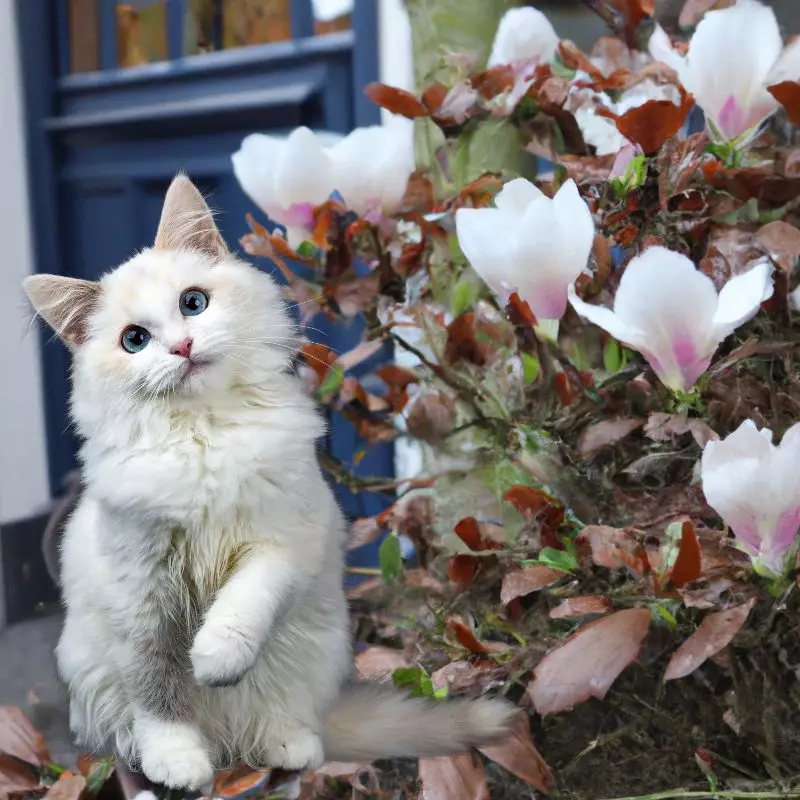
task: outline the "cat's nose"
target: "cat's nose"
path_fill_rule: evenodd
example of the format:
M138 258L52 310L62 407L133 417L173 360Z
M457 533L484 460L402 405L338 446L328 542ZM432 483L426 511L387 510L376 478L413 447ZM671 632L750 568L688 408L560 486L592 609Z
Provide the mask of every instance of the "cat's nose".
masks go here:
M187 338L173 346L170 350L170 353L176 355L186 358L190 358L192 344L192 340Z

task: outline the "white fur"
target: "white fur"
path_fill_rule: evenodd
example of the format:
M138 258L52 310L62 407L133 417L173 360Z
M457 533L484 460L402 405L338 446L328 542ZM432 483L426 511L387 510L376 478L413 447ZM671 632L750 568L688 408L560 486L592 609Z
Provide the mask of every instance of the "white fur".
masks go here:
M96 747L111 740L120 756L140 765L149 779L177 787L198 788L210 781L212 770L242 759L254 764L298 769L321 764L326 754L347 760L347 752L412 755L420 748L429 754L444 754L496 736L508 719L506 705L483 704L486 720L453 703L452 712L411 702L406 709L399 697L341 693L352 667L343 582L343 518L316 464L315 444L324 429L311 400L299 393L296 379L287 369L296 339L277 286L262 272L211 248L204 251L147 249L105 277L80 329L86 332L73 357L72 417L85 443L80 452L86 489L64 532L62 580L68 616L57 650L58 665L71 690L71 727L85 744ZM189 702L182 714L157 714L142 688L156 671L141 651L159 638L169 645L158 652L174 658ZM147 327L153 338L143 351L130 355L120 345L121 333L130 323ZM182 316L178 297L188 288L199 288L209 296L208 308L198 316ZM189 374L186 360L169 349L187 337L204 368ZM431 730L419 738L414 735L429 714ZM359 728L374 711L378 715L359 740ZM180 192L194 189L181 177ZM392 738L393 718L401 725Z

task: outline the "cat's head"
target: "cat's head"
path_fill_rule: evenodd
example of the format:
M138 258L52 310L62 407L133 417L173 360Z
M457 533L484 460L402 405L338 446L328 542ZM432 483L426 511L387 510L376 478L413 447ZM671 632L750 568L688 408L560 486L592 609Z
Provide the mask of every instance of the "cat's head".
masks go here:
M235 385L268 384L271 376L284 372L296 345L295 332L285 310L279 288L267 275L235 258L228 251L204 199L188 178L178 175L167 192L155 243L95 282L50 275L36 275L27 279L24 287L34 307L72 351L75 390L122 405L125 398L139 405L160 400L194 402Z

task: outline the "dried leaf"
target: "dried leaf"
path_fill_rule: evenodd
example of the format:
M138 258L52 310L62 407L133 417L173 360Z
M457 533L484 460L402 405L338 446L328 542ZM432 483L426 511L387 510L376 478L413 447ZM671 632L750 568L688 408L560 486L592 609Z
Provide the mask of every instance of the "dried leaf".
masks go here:
M800 229L789 223L778 219L761 227L756 234L757 239L764 247L772 258L784 272L791 275L800 257Z
M396 669L409 667L410 663L402 651L383 646L375 645L368 648L355 655L355 668L361 679L366 680L389 680Z
M302 356L308 366L315 372L320 383L324 381L332 366L338 359L337 354L325 345L314 343L307 343L302 346L299 351L299 355Z
M351 524L346 545L348 551L358 548L375 541L379 538L384 529L384 527L376 516L372 517L357 519Z
M0 796L12 793L29 791L39 786L38 767L51 761L51 757L41 735L34 729L21 710L15 707L0 707Z
M552 619L558 619L569 618L592 614L604 614L612 610L611 602L607 598L597 595L588 595L586 596L578 596L567 599L550 611L549 616Z
M78 800L82 795L86 787L86 779L81 775L74 775L68 772L62 774L56 782L47 792L44 797L44 800Z
M497 550L502 549L502 543L491 537L485 535L485 527L480 524L474 517L466 517L458 522L454 527L454 531L469 549L475 552L480 552L488 550Z
M709 441L720 438L705 422L696 418L690 418L684 415L670 414L659 412L654 412L649 416L644 429L645 435L657 442L665 442L687 433L691 433L695 441L702 450Z
M425 758L419 759L419 777L422 784L421 800L489 800L490 796L483 764L473 755L468 753L451 757Z
M535 327L537 324L537 320L528 303L520 298L517 292L513 292L509 298L506 309L512 324L519 327Z
M446 687L450 690L456 692L462 692L474 689L480 677L485 671L470 661L453 661L436 670L430 677L435 690Z
M227 798L233 798L251 792L264 785L268 780L270 771L266 769L255 769L243 764L239 764L233 768L221 771L216 776L214 783L214 797Z
M565 575L563 571L543 565L536 565L507 573L504 577L501 590L501 602L504 606L509 604L514 599L525 596L553 584Z
M504 495L505 501L510 503L517 511L528 519L537 519L554 530L560 526L564 519L564 509L558 499L537 488L519 485L513 485Z
M535 669L534 678L529 684L527 691L538 713L544 715L565 711L592 697L602 700L615 679L637 656L649 626L651 615L649 609L633 608L616 612L582 627L562 645L545 656Z
M445 361L450 364L466 362L480 366L484 366L495 360L501 347L511 347L513 343L510 329L500 324L491 321L472 311L467 311L455 318L447 328L447 336L444 354Z
M583 429L578 438L577 449L580 456L586 458L606 447L614 445L644 424L645 420L640 418L619 418L621 419L604 420L591 425Z
M550 768L533 743L527 714L520 714L514 725L512 734L506 739L496 745L481 748L481 753L489 759L503 767L507 771L545 795L549 795L554 787L553 776Z
M375 272L368 275L347 280L341 280L330 283L324 287L323 293L328 300L333 310L345 318L352 318L363 312L372 301L377 297L380 286L380 275Z
M476 575L480 565L478 557L460 554L452 557L448 560L447 569L448 578L462 590L466 588Z
M464 647L476 654L484 655L491 652L490 647L479 641L471 629L462 620L457 617L451 617L447 623L446 629L448 634Z
M364 91L367 97L381 107L391 112L411 119L429 116L430 111L419 99L412 94L399 88L375 82L367 85Z
M694 525L691 521L685 520L682 525L678 554L670 572L670 579L676 588L682 588L688 583L700 577L701 573L701 551Z
M403 582L407 588L414 589L439 595L443 594L444 588L440 582L435 578L425 569L421 568L415 569L407 569L403 571Z
M785 109L790 122L794 125L800 125L800 82L792 81L785 81L767 88L770 93Z
M452 430L455 414L455 402L452 397L440 391L431 391L416 399L408 412L406 422L409 434L430 444L435 444L445 439Z
M730 643L745 623L756 601L755 597L745 603L727 610L710 614L706 616L696 631L678 649L671 658L664 676L664 680L673 680L689 675L711 657L718 653Z

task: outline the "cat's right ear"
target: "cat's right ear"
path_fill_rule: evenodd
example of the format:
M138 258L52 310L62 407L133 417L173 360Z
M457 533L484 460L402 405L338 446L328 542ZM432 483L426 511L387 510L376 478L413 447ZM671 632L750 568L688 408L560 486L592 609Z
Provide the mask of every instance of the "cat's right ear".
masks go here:
M84 343L88 336L88 317L97 304L101 290L100 283L61 276L43 274L28 277L24 282L23 287L36 312L49 324L60 338L72 349Z

